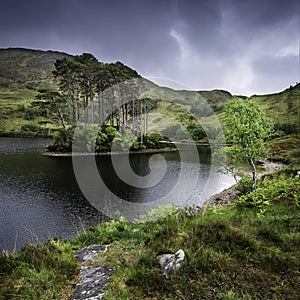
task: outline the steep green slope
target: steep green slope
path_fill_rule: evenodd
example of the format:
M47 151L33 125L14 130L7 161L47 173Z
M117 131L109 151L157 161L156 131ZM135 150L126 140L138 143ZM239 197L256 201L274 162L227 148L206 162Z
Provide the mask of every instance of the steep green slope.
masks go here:
M27 88L32 89L48 87L49 85L54 84L53 79L52 70L54 70L54 64L56 60L64 57L72 59L71 55L65 53L54 51L44 51L27 49L17 48L10 48L6 49L0 49L0 88Z
M39 111L32 108L31 103L36 100L35 98L38 89L54 86L55 84L52 72L54 69L54 62L58 59L65 57L72 58L72 56L65 53L54 51L45 51L17 48L9 48L7 49L0 49L0 135L47 135L49 130L53 125L50 120L47 111Z
M274 94L264 95L259 96L255 95L251 97L255 102L265 110L266 114L274 120L278 129L284 130L287 133L298 133L300 126L300 83L295 86L289 88L282 92Z

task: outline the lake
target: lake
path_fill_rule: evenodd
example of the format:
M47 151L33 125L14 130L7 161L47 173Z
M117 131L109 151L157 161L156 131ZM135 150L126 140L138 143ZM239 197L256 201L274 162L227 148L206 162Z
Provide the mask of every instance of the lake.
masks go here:
M73 171L72 159L70 157L62 158L47 157L41 154L42 150L52 142L50 140L30 138L0 138L0 251L18 249L22 246L29 243L42 243L53 237L70 238L88 227L110 219L106 215L98 211L86 198L79 187ZM180 175L181 162L178 153L174 152L161 153L166 162L167 168L161 181L151 188L137 188L124 182L119 178L114 170L110 156L100 156L95 158L101 177L110 191L109 193L103 191L100 196L108 200L112 193L131 203L149 203L160 198L174 187ZM212 170L210 163L210 153L209 148L200 148L199 152L200 162L188 161L184 162L187 169L184 180L188 181L198 176L198 183L187 198L178 194L178 199L174 198L174 202L183 206L190 204L201 206L210 195L221 191L235 183L232 177L219 173L216 169ZM151 173L149 167L149 160L152 154L135 154L130 156L130 164L134 172L142 176L149 175L155 177L162 166L159 161L151 164ZM120 155L117 159L117 163L122 166L124 156Z

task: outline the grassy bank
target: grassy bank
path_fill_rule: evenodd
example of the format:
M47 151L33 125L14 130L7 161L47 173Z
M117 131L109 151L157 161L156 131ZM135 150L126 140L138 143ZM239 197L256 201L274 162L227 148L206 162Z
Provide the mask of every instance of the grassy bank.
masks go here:
M24 88L0 88L0 136L48 136L51 130L57 128L52 123L50 119L49 111L45 110L39 110L33 107L32 108L32 103L37 100L35 99L37 91Z
M295 147L280 147L280 139L273 142L271 151L280 150L276 155L287 157L286 162L293 162L290 166L277 172L263 177L258 183L257 193L251 193L239 197L235 203L218 208L213 206L205 209L200 213L192 213L188 211L173 211L167 218L152 222L149 215L149 222L141 224L128 224L122 220L109 222L89 229L80 235L69 241L52 240L41 246L30 246L22 249L19 253L1 255L0 260L0 299L68 299L76 282L79 268L73 257L73 250L93 244L108 244L108 251L101 254L89 264L96 266L112 266L115 271L108 284L104 299L297 299L300 292L300 226L299 222L300 212L299 197L300 181L295 172L299 166L299 157L294 153L299 146L296 137L288 137L291 146L291 139L295 140ZM186 260L181 269L175 271L167 281L160 270L156 256L165 253L173 253L182 248L186 254Z

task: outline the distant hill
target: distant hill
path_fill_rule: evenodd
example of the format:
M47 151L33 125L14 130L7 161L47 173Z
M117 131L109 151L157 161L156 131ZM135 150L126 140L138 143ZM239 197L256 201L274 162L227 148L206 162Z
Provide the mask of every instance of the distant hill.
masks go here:
M254 95L250 97L253 100L261 107L265 110L266 114L275 121L276 128L280 129L288 133L295 133L299 132L300 126L300 82L298 84L287 89L279 93L263 95Z
M6 49L0 49L0 87L25 88L30 88L28 89L46 87L53 84L53 77L52 73L55 61L64 57L72 59L74 57L63 52L51 51L52 50L46 51L17 48L8 48Z
M75 57L64 52L52 51L46 51L18 48L9 48L7 49L0 49L0 134L17 134L21 133L27 128L37 128L36 130L40 132L46 132L52 128L51 122L47 116L46 112L42 113L36 111L31 107L31 103L36 100L35 98L38 89L48 87L55 85L53 76L54 64L57 59L66 58L72 59ZM220 119L222 121L224 105L234 97L228 92L223 90L201 91L183 91L179 92L168 88L162 88L162 95L154 95L151 87L144 97L155 98L159 98L157 112L167 115L178 120L185 125L190 122L190 112L196 116L203 115L203 110L199 102L199 95L209 103L211 107ZM299 109L300 89L300 84L279 93L266 95L255 95L250 98L256 102L266 111L267 115L274 119L277 128L291 134L300 128L300 113ZM138 73L121 63L114 64L129 72ZM161 129L169 124L163 124L157 128ZM175 105L177 104L181 105L182 109ZM209 118L205 121L209 122Z

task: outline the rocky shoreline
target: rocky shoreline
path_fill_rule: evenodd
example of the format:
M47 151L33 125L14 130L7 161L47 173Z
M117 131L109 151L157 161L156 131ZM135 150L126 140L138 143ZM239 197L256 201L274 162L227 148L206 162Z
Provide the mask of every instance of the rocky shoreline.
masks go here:
M211 196L205 204L204 206L206 207L215 205L216 206L220 206L228 204L234 201L240 194L240 193L236 188L236 184L219 193ZM260 178L264 175L267 174L271 173L280 169L284 167L285 165L281 162L277 162L270 160L265 160L261 162L261 165L264 170L265 171L259 172L257 177ZM245 177L247 175L251 176L251 174L244 173Z

